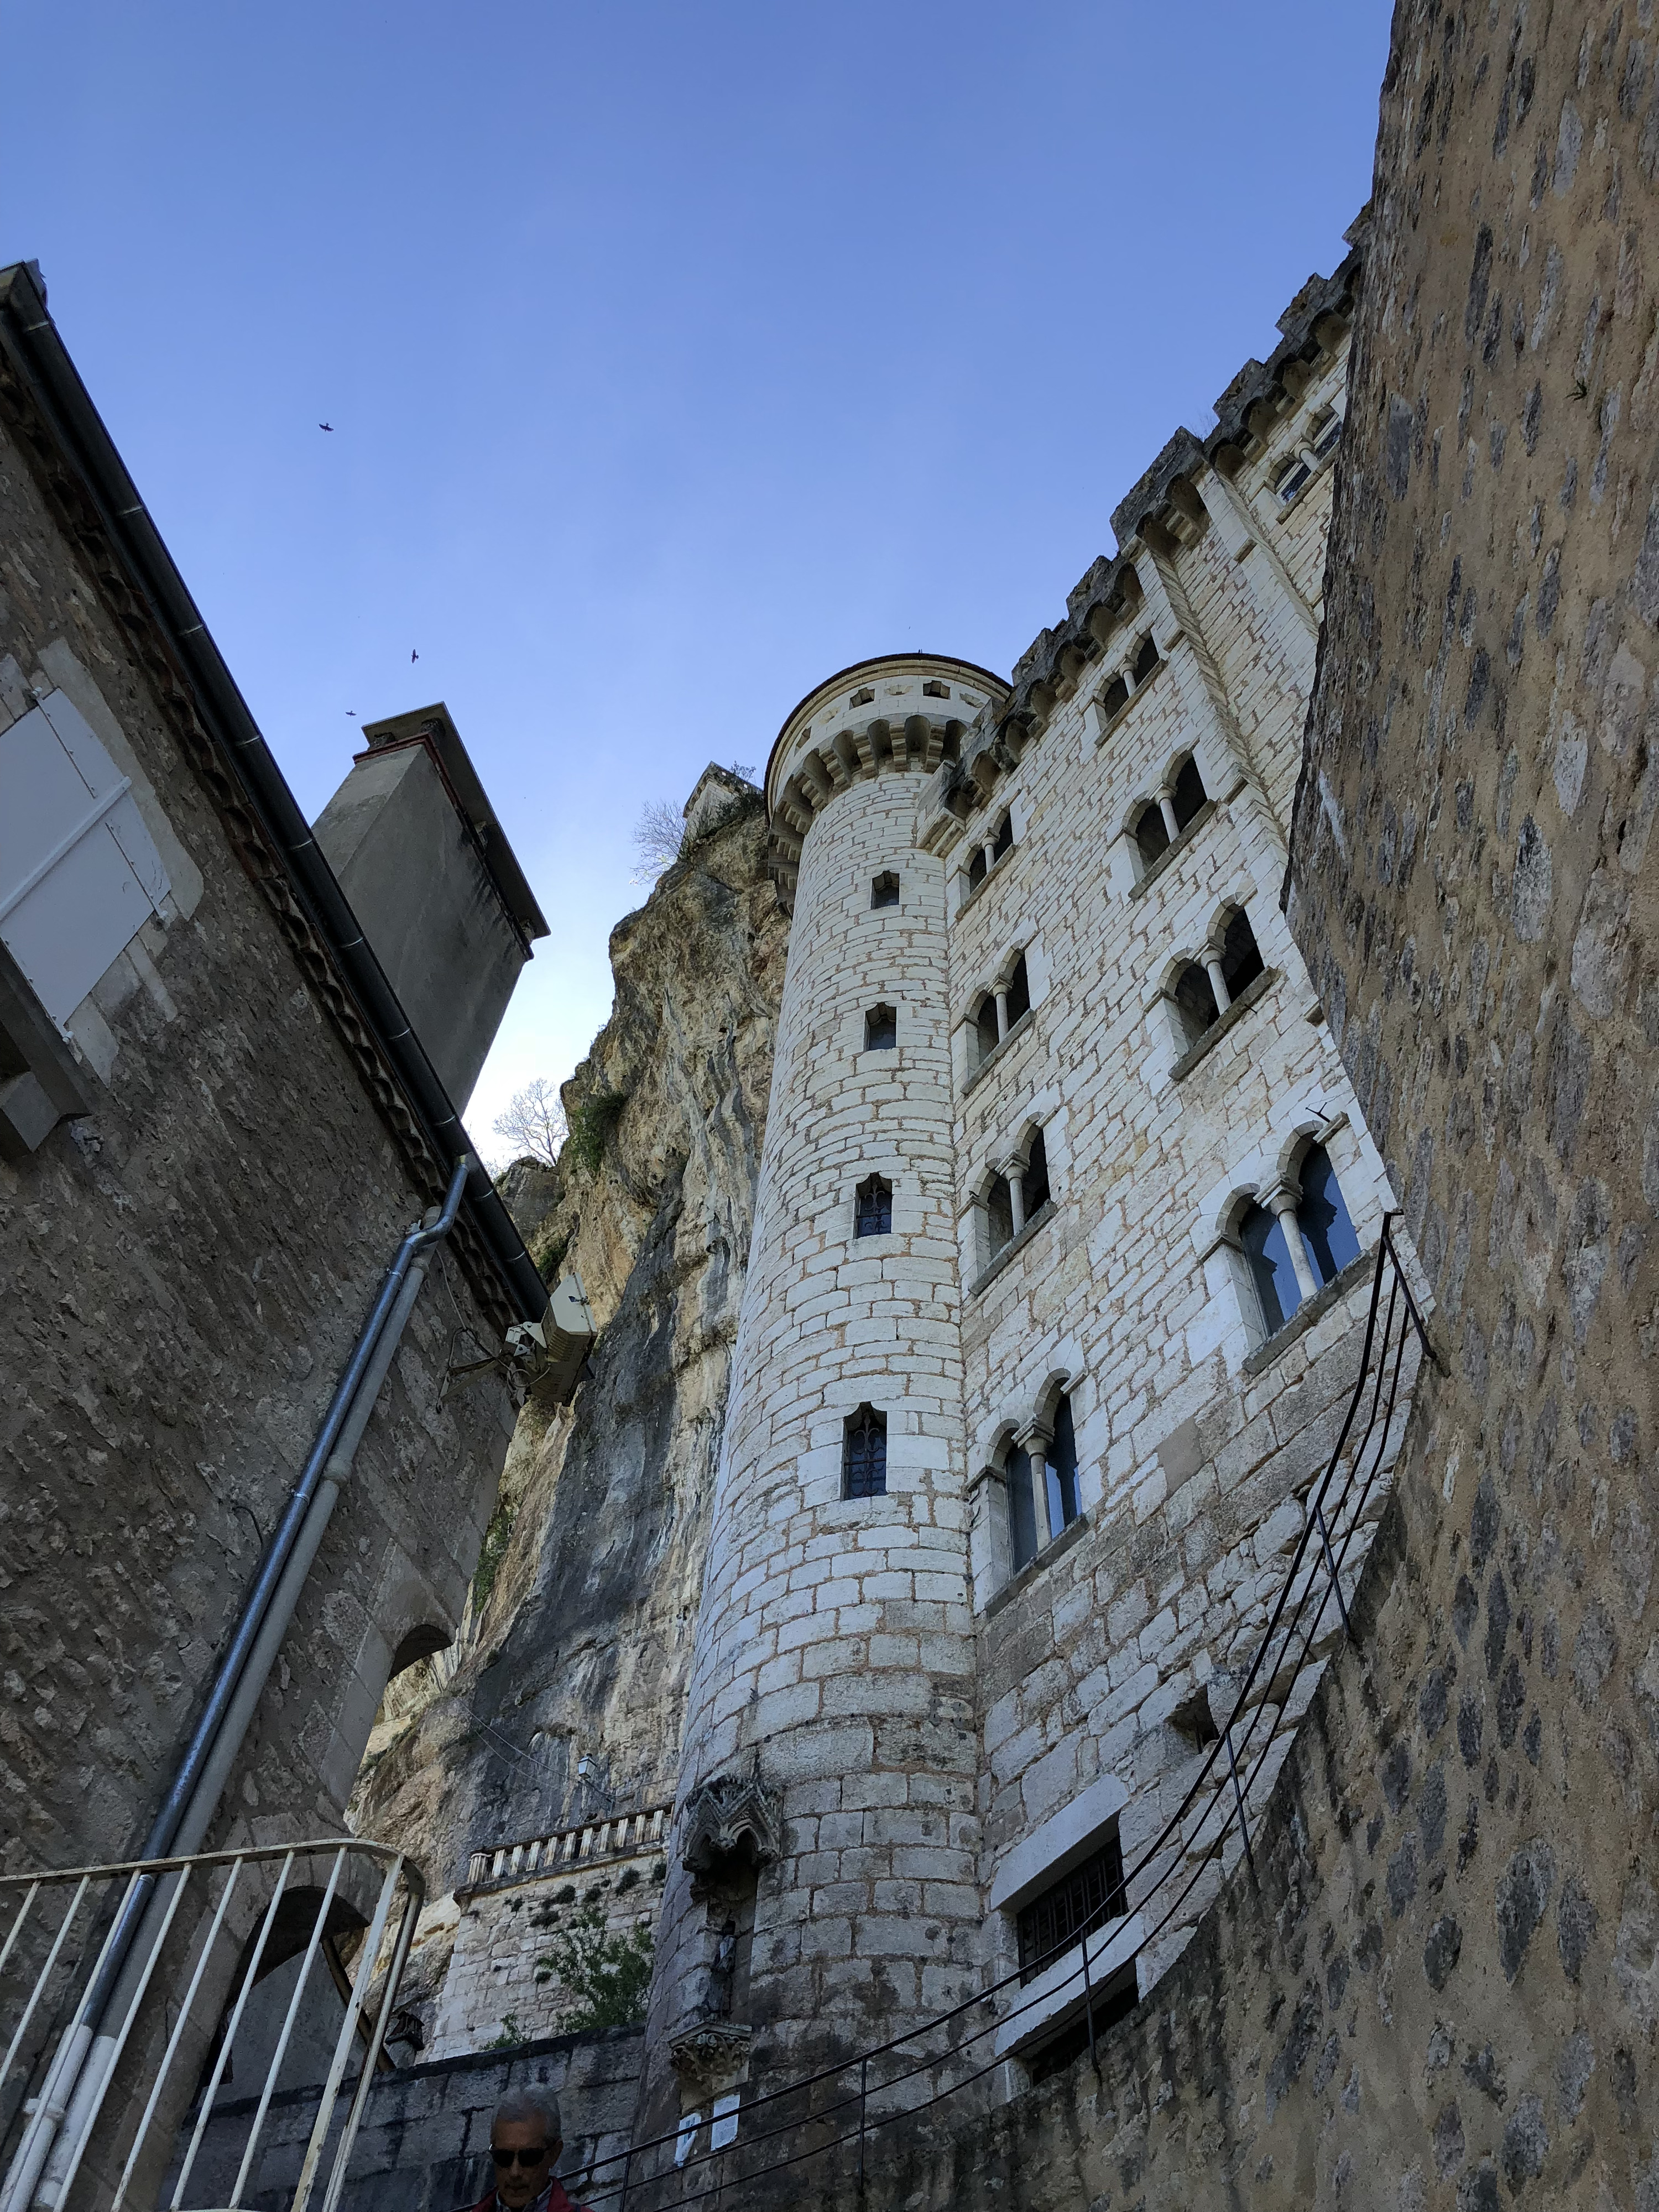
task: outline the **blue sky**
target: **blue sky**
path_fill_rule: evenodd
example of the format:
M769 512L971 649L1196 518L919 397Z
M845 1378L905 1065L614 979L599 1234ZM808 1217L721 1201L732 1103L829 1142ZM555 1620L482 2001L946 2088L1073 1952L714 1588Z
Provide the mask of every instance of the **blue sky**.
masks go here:
M708 759L760 763L788 708L830 671L870 653L925 646L1006 670L1110 538L1109 512L1181 420L1202 428L1212 401L1307 276L1340 258L1340 233L1367 196L1389 9L1383 0L1258 0L1258 4L889 0L887 5L632 4L225 0L11 0L0 167L0 259L40 258L59 328L302 805L313 815L348 769L359 721L447 699L553 927L516 996L467 1118L487 1156L499 1106L532 1074L568 1075L609 1008L608 931L632 904L630 830L646 799L683 799Z

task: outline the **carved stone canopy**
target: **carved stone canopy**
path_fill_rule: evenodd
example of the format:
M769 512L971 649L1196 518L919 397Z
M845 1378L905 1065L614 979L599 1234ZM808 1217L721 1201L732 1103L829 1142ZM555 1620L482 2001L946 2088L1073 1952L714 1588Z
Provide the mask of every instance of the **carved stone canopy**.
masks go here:
M680 2084L683 2105L705 2105L713 2097L741 2085L748 2078L752 2027L727 2022L698 2023L669 2037L671 2063Z
M775 1796L755 1777L715 1776L698 1786L686 1803L681 1856L687 1869L696 1875L717 1878L741 1869L759 1869L781 1855L781 1816Z

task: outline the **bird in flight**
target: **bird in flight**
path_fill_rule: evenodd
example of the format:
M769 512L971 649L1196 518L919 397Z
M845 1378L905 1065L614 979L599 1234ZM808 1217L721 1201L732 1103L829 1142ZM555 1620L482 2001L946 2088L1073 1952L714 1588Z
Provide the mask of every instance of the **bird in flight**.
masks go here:
M418 653L417 650L411 650L411 664L418 659Z
M332 433L334 426L325 422L320 422L318 426L322 431Z
M356 710L346 710L349 718L356 719Z

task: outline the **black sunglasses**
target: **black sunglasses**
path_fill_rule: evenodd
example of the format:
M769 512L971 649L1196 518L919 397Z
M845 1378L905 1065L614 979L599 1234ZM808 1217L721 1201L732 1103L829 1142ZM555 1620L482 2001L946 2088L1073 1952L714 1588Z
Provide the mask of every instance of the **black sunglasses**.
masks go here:
M529 2169L544 2161L549 2154L550 2147L546 2142L534 2148L500 2149L491 2147L491 2157L496 2167L510 2169L516 2164Z

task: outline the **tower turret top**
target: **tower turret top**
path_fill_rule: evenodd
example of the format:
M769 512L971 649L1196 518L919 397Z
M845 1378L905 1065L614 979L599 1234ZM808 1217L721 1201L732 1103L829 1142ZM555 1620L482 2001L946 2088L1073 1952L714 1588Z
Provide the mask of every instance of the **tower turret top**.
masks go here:
M849 777L890 763L904 764L906 724L927 723L936 731L969 724L988 699L1000 702L1008 695L1006 682L982 666L954 657L914 653L878 656L842 669L817 685L787 717L768 760L764 788L769 813L775 819L786 787L810 759L823 764L812 775L828 786L838 759Z

